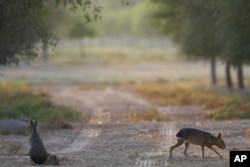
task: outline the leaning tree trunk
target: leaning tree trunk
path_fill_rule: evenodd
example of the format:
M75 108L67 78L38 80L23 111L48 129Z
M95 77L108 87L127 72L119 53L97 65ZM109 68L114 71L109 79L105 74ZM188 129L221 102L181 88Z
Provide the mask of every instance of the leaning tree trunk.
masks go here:
M226 74L226 79L227 87L231 89L233 86L233 82L232 81L230 67L231 67L230 63L226 63L226 72L225 70Z
M217 85L217 81L216 68L216 58L212 58L211 61L211 82L213 86L216 86Z
M244 89L245 85L244 86L244 81L243 68L242 64L239 64L237 68L238 83L238 87L240 90Z

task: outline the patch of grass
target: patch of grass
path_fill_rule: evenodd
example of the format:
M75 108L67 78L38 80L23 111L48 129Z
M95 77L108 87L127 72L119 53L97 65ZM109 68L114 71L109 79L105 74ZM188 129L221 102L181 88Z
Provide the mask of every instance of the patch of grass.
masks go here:
M205 115L207 118L222 119L245 119L250 118L250 104L249 99L240 95L236 93L223 93L212 89L208 87L208 82L202 80L198 81L190 81L168 82L170 83L164 82L152 82L140 84L135 84L131 86L132 90L144 96L151 101L152 101L161 105L185 106L198 105L202 106L206 109L210 111L209 113ZM198 85L205 85L202 87Z
M249 119L250 117L250 104L249 99L241 98L234 98L234 99L227 101L225 101L224 105L213 110L214 111L208 112L205 116L208 118L212 118L217 120L226 119Z
M176 82L151 82L140 84L136 84L132 86L132 90L143 95L151 101L155 102L161 105L185 106L194 105L201 105L205 107L206 108L213 108L219 106L225 102L223 101L230 99L230 97L222 94L218 92L212 91L211 89L204 87L197 86L197 82L200 85L204 85L208 84L204 81L178 81Z
M81 116L80 112L68 107L64 106L58 106L54 105L49 101L49 97L45 94L36 94L32 93L32 89L26 84L22 83L18 83L0 82L0 102L1 100L0 107L0 119L7 118L23 118L21 117L31 118L36 120L45 122L49 127L56 127L60 125L60 127L66 127L66 122L71 121L75 121L79 120Z
M136 63L157 62L171 62L183 59L177 49L171 48L172 49L166 48L168 49L162 48L154 48L146 49L148 48L128 47L116 47L108 46L104 47L100 46L95 47L77 48L63 47L65 48L58 48L57 52L50 52L51 57L51 61L55 63L67 65L79 65L91 63L102 64L127 64Z
M155 109L149 109L151 110L141 111L134 111L136 110L129 111L129 113L126 119L124 120L129 122L146 121L154 122L165 121L170 121L170 118L166 115L165 115L157 110Z

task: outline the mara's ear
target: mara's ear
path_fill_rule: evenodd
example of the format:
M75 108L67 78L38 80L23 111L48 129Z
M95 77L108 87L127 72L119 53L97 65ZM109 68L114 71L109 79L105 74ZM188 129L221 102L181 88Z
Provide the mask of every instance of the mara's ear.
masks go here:
M217 138L220 139L221 137L221 133L219 133Z
M37 126L38 125L37 121L34 121L34 126Z
M33 125L33 122L31 118L30 121L30 125Z

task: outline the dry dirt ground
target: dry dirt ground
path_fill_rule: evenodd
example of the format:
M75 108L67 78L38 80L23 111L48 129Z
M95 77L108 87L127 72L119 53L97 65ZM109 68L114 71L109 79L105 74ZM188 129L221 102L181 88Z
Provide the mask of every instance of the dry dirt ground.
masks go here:
M40 126L39 131L48 151L58 155L60 162L60 166L68 166L72 167L76 166L91 167L170 167L225 167L229 166L229 150L250 150L249 128L250 124L250 120L224 121L216 121L203 119L202 114L206 112L203 108L198 106L186 107L164 106L158 106L125 89L119 88L108 87L101 89L80 89L76 86L47 87L45 91L49 92L54 103L68 105L84 112L88 111L91 115L91 121L88 123L75 123L72 129L51 130L45 129ZM221 150L217 149L224 157L221 159L209 149L205 149L205 159L201 159L201 148L197 146L191 145L188 151L190 157L186 158L183 153L184 145L173 151L173 158L168 158L169 154L169 147L175 143L175 134L181 127L196 127L217 134L221 132L226 144L226 150ZM0 138L0 158L1 166L30 166L30 161L27 155L29 147L29 140L28 136L12 135L2 136ZM127 122L123 119L129 114L131 110L138 110L143 112L149 108L155 108L171 117L172 121L166 122Z

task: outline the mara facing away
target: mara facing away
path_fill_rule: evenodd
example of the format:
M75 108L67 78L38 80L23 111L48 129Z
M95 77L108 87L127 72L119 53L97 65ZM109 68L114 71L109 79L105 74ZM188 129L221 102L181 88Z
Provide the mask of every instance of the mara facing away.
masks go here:
M36 164L40 164L55 165L59 165L59 162L57 156L52 154L48 153L39 135L36 128L37 126L37 121L33 121L31 119L28 127L28 131L30 135L30 145L31 147L29 151L29 155L32 161Z

